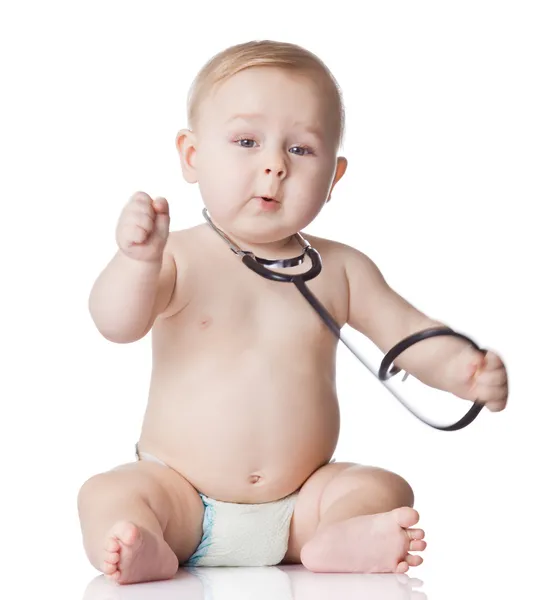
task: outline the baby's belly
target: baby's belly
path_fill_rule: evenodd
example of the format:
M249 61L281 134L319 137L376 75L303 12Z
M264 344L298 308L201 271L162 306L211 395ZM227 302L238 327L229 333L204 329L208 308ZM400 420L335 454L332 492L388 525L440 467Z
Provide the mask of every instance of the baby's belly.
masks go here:
M337 443L339 431L339 411L334 382L334 360L332 353L322 350L319 360L298 356L295 360L287 361L259 353L246 353L242 356L231 354L226 358L217 352L214 358L206 354L203 360L191 360L177 368L156 364L154 368L149 401L139 445L141 451L152 453L187 478L198 491L215 499L232 502L253 503L267 502L281 498L298 489L311 473L331 459Z

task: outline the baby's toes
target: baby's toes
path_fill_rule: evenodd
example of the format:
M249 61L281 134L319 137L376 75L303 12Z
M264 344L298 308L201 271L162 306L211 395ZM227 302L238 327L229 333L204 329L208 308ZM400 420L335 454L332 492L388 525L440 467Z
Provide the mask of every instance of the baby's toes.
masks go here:
M117 566L117 564L113 564L106 561L104 561L102 567L102 571L104 574L109 576L113 574L118 571Z
M407 562L403 561L399 563L398 564L396 568L396 573L401 573L401 574L405 573L409 570L409 566Z
M414 509L410 507L401 507L392 511L397 522L403 529L407 529L418 523L419 519L419 513Z
M113 539L115 538L120 541L127 546L133 546L137 543L141 541L141 534L138 528L134 524L130 522L125 521L116 523L111 532Z
M423 558L419 556L415 555L412 555L408 554L405 558L406 563L410 566L418 566L423 563Z
M119 552L106 552L105 555L104 559L107 563L115 565L120 561L120 556Z
M420 540L424 538L425 534L424 530L420 529L408 529L407 532L408 535L411 540Z
M105 574L106 578L111 581L118 581L120 577L120 571L116 570L111 574Z
M423 540L412 540L409 545L409 550L412 551L422 551L426 549L427 545L427 543Z
M112 537L107 540L107 542L105 545L105 550L110 553L119 552L120 550L120 545L117 539L113 537Z

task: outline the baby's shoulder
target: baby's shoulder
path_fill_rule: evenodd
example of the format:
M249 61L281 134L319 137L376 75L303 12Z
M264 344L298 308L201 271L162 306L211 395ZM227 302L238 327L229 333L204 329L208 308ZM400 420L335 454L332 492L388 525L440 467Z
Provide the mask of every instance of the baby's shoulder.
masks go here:
M205 226L202 224L198 224L193 226L181 229L170 230L169 235L168 242L188 244L192 244L196 242L200 237L201 231Z
M367 254L355 247L339 241L306 234L302 233L303 237L320 253L323 263L327 266L332 266L344 273L347 279L367 276L372 277L379 271L375 263Z
M182 259L187 260L192 253L197 251L201 241L201 229L203 226L199 224L188 228L173 230L170 231L165 248L165 251L173 255L174 258L179 260Z
M357 249L342 242L335 240L312 235L302 232L302 236L310 243L310 245L320 253L323 259L325 258L331 261L340 262L344 264L355 253L359 252Z

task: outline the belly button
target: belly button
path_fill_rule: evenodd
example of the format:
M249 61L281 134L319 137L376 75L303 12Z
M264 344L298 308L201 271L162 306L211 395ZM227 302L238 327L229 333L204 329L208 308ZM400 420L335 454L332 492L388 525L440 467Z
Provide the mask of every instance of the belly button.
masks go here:
M261 478L261 476L254 474L253 474L249 476L249 482L253 484L256 484L260 482Z

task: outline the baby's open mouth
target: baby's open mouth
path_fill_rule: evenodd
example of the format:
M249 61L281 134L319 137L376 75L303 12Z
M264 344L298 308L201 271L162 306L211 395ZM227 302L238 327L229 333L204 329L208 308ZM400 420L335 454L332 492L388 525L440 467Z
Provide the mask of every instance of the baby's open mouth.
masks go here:
M258 200L259 207L262 211L269 212L273 212L279 209L280 202L272 197L268 196L260 196L256 197L257 202Z

